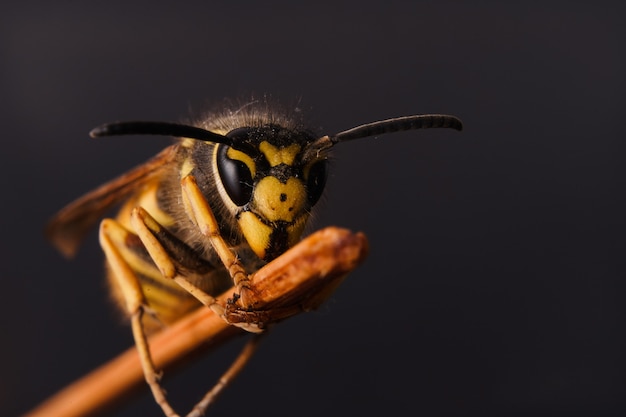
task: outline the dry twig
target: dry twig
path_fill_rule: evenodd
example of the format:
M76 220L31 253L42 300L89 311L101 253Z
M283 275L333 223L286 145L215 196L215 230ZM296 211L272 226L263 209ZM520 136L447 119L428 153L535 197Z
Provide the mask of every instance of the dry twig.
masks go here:
M253 275L252 280L251 302L255 311L261 311L269 324L299 313L317 308L323 301L329 297L345 276L363 260L367 253L367 241L362 233L354 234L344 229L329 227L313 234ZM136 349L131 348L106 364L68 386L23 417L73 417L93 415L116 403L144 381ZM200 308L179 321L174 325L150 338L150 348L157 368L167 370L193 353L214 347L241 333L240 329L227 324L206 308ZM222 303L233 293L232 288L219 298Z

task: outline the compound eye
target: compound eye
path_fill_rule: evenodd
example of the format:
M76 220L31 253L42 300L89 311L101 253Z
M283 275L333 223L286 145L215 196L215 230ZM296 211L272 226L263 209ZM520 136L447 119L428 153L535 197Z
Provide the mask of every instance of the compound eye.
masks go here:
M218 145L217 158L217 165L220 178L224 188L234 204L238 206L243 206L249 202L251 198L253 189L253 179L250 170L246 164L240 160L229 158L228 153L229 147L224 145Z
M312 206L317 203L323 193L327 177L327 160L319 160L312 165L309 169L306 184L309 204Z

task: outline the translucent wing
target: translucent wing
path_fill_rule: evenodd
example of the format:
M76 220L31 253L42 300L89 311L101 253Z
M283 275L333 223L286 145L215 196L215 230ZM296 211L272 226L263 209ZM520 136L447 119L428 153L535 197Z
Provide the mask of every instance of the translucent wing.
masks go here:
M176 158L178 145L172 145L161 152L145 163L106 183L83 196L66 206L51 219L45 230L46 236L59 251L68 257L74 256L82 240L87 233L104 215L110 209L127 198L135 191L143 185L158 178L166 166Z

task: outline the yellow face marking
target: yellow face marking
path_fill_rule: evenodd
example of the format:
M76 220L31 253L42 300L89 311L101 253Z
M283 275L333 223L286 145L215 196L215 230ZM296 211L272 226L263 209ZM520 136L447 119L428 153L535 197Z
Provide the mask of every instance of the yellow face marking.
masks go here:
M242 212L239 218L239 225L246 240L250 247L259 258L263 259L270 246L270 239L273 229L261 221L258 216L251 212ZM286 230L288 237L288 243L289 247L294 246L300 239L308 218L308 214L303 214L292 225L288 226Z
M264 155L267 160L272 167L283 163L287 165L292 165L295 159L296 155L300 152L301 148L299 144L293 144L283 148L279 148L272 145L265 141L264 141L259 144L259 149Z
M269 226L260 221L260 220L253 212L242 212L239 218L239 225L242 232L251 249L252 249L259 258L264 259L266 250L269 246L270 242L270 236L273 229Z
M295 178L289 178L286 183L282 183L275 177L268 176L260 180L256 186L252 202L252 209L269 221L276 221L280 220L288 222L292 222L296 217L300 215L307 197L305 189L301 181Z
M227 155L230 159L235 160L241 161L247 166L250 171L252 178L254 178L256 174L256 166L253 160L250 156L243 152L235 149L231 147L227 151Z

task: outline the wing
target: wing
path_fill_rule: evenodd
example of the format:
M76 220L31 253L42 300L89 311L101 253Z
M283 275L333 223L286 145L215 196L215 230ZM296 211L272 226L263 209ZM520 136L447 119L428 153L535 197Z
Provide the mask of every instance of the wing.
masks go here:
M52 218L45 229L45 235L61 253L68 257L72 257L76 252L86 234L105 213L114 206L127 198L142 185L154 180L160 176L164 168L171 162L175 160L179 146L177 144L166 148L147 162L106 183L76 200L65 207Z

